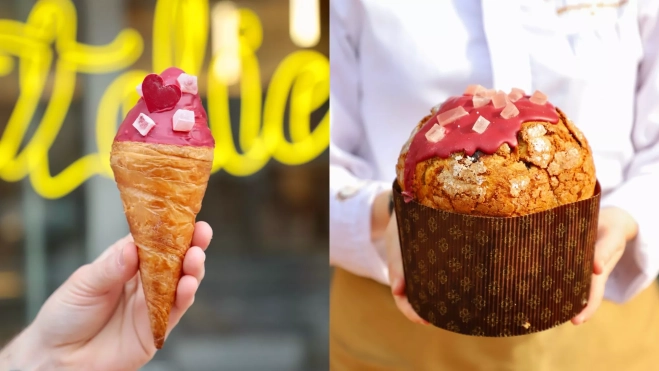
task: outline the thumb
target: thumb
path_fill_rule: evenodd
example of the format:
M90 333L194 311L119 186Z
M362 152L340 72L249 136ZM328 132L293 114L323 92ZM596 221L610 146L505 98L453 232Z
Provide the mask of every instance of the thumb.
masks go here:
M96 296L103 295L117 287L122 286L136 274L138 265L137 250L133 242L125 240L123 240L108 249L101 258L80 268L78 272L71 277L72 283L80 288L87 294Z
M393 295L404 295L404 278L402 258L395 215L392 215L391 219L387 227L386 233L387 257L389 281Z
M626 242L623 234L615 230L609 228L599 233L595 248L595 253L593 269L593 273L597 275L608 275L622 255L625 248Z
M402 256L400 243L395 215L394 214L387 228L387 252L389 275L391 290L396 306L404 316L414 323L428 325L429 322L421 318L418 313L414 310L406 295L406 289Z

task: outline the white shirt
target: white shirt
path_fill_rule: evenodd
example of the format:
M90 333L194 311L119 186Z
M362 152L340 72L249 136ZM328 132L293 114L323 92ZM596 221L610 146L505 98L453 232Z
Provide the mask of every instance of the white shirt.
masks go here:
M658 1L608 1L612 6L583 6L607 1L495 0L428 1L423 0L332 0L330 15L331 94L330 193L330 264L383 283L388 282L385 258L376 247L383 241L370 241L370 217L372 201L377 194L390 189L395 176L395 164L401 148L416 123L429 112L431 107L453 95L460 95L469 83L505 90L515 86L531 92L537 89L547 94L552 103L563 110L585 134L593 150L597 176L603 187L602 206L617 206L628 211L639 224L639 236L628 247L608 281L605 296L612 301L624 302L649 285L659 274L659 226L655 222L659 208L659 67L656 56L659 51Z

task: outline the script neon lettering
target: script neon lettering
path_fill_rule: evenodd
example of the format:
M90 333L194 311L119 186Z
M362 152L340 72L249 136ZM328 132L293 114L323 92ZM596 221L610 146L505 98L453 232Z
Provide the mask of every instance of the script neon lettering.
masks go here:
M77 22L76 10L70 0L38 0L25 23L6 19L0 20L0 76L8 74L18 67L20 94L0 139L0 178L6 181L18 181L28 176L35 191L44 198L59 198L69 193L94 175L113 176L109 164L109 154L119 115L123 116L139 98L134 88L149 71L129 70L122 73L107 87L98 105L96 125L97 152L80 158L56 175L50 174L48 154L61 127L71 103L78 73L97 74L115 71L130 67L143 53L142 35L131 29L122 30L111 43L97 47L76 42ZM212 73L213 59L206 75L209 123L216 142L213 172L224 170L235 176L247 176L259 171L271 158L288 165L299 165L312 160L325 151L329 144L329 117L327 113L312 131L310 124L310 114L326 103L329 97L329 62L323 54L308 50L298 50L283 60L272 77L263 104L259 64L255 54L261 44L263 35L259 18L249 9L240 9L241 91L241 108L238 146L234 143L229 112L228 85ZM170 66L177 66L192 74L201 75L208 36L208 0L159 0L155 7L153 38L153 71L161 71ZM25 137L47 83L54 62L52 92L34 133L20 153L19 147ZM284 114L288 104L290 141L284 137ZM192 15L199 21L185 22Z

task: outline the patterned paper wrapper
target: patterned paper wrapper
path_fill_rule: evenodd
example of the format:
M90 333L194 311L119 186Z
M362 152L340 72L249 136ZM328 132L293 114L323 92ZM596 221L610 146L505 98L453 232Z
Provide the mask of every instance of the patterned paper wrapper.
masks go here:
M521 217L487 217L467 215L434 209L413 201L405 202L398 184L394 182L394 198L406 283L407 296L415 311L423 318L439 328L467 335L497 337L522 335L549 329L570 320L585 307L589 294L595 246L601 189L598 182L592 198Z

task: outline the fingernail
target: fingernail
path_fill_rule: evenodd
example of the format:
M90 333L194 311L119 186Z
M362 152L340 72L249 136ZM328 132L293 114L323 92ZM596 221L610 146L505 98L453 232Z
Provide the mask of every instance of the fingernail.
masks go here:
M397 278L393 280L391 285L391 289L394 294L397 294L400 290L401 279L399 278Z
M124 248L119 249L118 258L117 260L120 267L122 267L125 265Z

